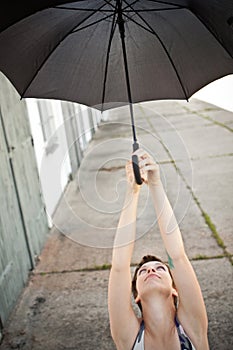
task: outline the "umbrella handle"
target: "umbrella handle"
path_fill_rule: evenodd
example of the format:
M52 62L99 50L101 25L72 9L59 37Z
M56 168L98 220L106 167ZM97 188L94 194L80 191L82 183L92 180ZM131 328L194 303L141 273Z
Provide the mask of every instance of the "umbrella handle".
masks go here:
M133 169L136 183L139 185L141 185L143 182L141 178L140 171L138 164L138 157L137 155L133 155L132 158Z
M141 185L143 183L140 173L140 169L138 163L138 156L136 155L132 155L132 162L134 174L136 183L139 185ZM136 142L134 142L133 147L133 151L136 151L139 147L138 143Z

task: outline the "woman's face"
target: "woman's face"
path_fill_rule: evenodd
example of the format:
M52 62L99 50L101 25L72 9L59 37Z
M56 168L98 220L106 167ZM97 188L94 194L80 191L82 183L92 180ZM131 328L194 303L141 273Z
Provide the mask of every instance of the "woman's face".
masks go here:
M143 296L147 295L151 291L164 292L162 293L170 294L173 289L172 284L172 279L167 266L163 263L158 261L149 261L140 267L137 273L137 277L136 286L138 293L136 300L140 300Z

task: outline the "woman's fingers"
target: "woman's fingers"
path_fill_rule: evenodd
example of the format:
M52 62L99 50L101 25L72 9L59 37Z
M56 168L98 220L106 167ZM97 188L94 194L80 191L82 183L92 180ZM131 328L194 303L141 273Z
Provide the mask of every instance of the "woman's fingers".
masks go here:
M144 167L150 165L154 165L156 164L152 158L148 157L147 158L141 159L139 159L139 166Z
M142 157L139 158L139 165L140 169L143 169L147 171L152 170L156 170L157 165L153 158L152 158L147 154L143 154Z
M129 184L135 193L136 192L140 189L140 186L136 184L135 178L133 170L133 165L131 160L127 162L125 167L126 171L127 180Z
M157 164L154 160L147 152L142 149L138 149L138 150L133 153L133 154L138 156L138 163L141 177L144 183L149 184L158 183L158 182L160 178L159 172L159 168ZM134 187L136 184L133 169L132 160L129 160L126 164L126 171L128 182Z
M133 153L138 156L139 161L139 165L141 176L144 182L146 183L155 184L159 183L160 180L159 167L157 163L154 160L147 152L142 149L139 149Z
M143 149L140 149L136 150L133 154L138 156L138 158L145 159L149 157L149 154L145 151Z

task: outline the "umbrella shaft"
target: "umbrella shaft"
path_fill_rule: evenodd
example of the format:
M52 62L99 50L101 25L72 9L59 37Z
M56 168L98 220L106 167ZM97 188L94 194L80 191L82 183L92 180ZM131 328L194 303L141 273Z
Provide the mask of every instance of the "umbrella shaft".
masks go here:
M134 142L137 142L136 132L135 128L134 117L132 101L131 91L129 75L126 49L125 40L125 33L124 20L122 16L122 13L121 0L117 0L117 10L118 16L117 21L121 38L122 50L123 54L124 66L125 74L127 89L129 104L130 112L133 137Z

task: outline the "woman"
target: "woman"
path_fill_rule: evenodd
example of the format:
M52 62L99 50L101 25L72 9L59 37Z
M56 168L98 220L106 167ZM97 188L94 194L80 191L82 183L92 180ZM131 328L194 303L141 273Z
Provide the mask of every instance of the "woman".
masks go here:
M205 307L199 284L191 264L185 252L181 234L169 202L160 179L159 168L155 162L144 150L140 149L135 152L139 159L139 165L143 182L148 185L155 209L161 234L168 258L168 265L154 256L145 256L137 268L131 285L131 274L130 267L134 244L136 228L136 217L140 187L135 183L131 162L126 163L127 187L125 201L120 217L114 244L109 282L109 311L111 334L118 350L198 350L209 350L207 334L208 321ZM142 317L138 318L134 311L131 298L131 286L137 304L141 307Z

